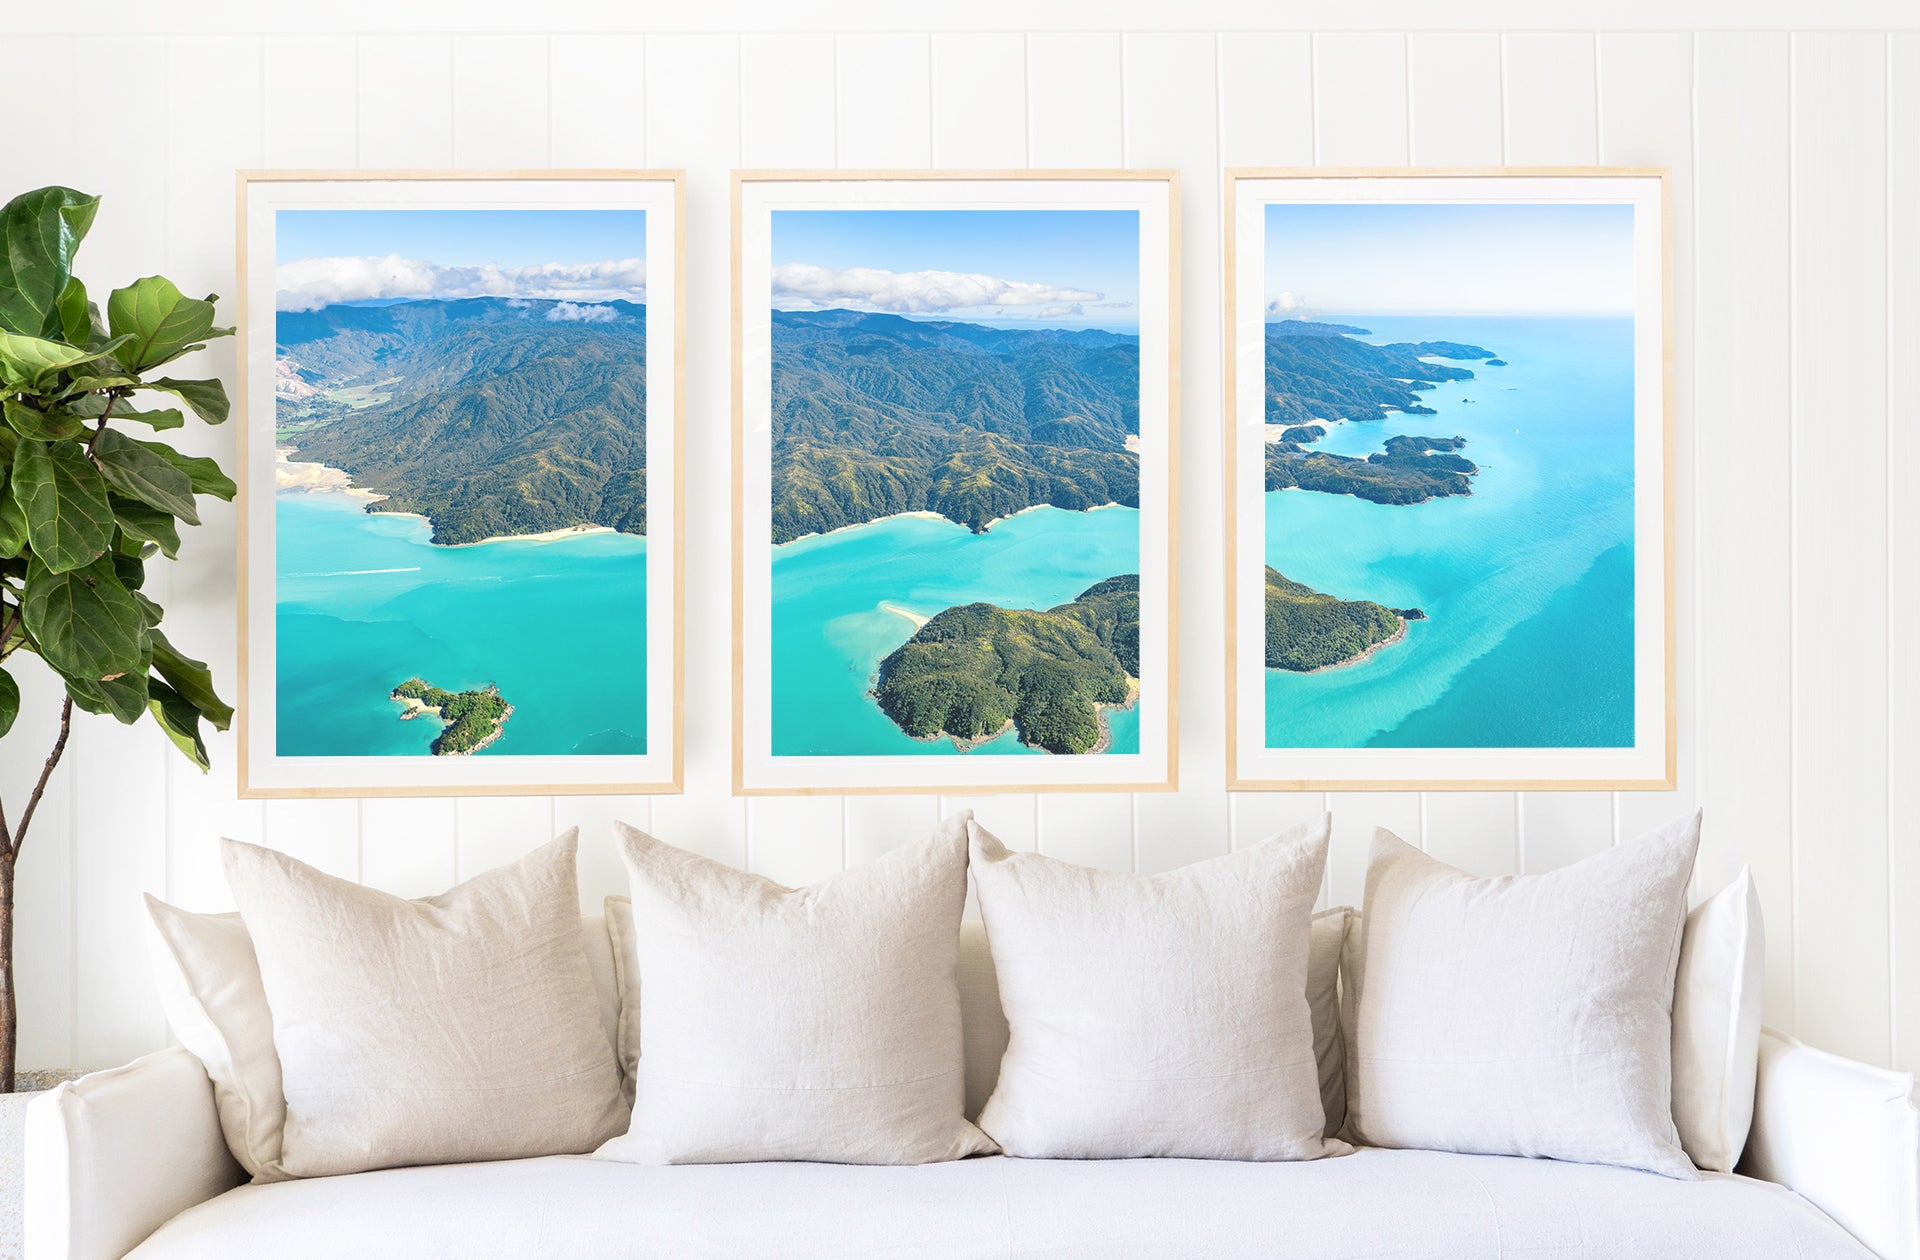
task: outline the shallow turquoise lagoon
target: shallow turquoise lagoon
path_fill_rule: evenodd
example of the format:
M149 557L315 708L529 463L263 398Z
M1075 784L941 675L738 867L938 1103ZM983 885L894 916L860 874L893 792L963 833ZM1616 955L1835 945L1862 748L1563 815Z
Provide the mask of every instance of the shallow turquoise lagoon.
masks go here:
M1070 602L1091 585L1112 576L1138 572L1139 512L1125 507L1076 512L1041 507L1002 521L980 536L947 520L918 516L892 517L775 547L772 577L772 752L776 755L952 755L959 752L950 740L912 740L887 718L870 693L879 662L915 633L914 616L926 618L958 604L980 601L1033 610ZM1139 704L1128 710L1104 710L1114 752L1138 752ZM1021 745L1012 730L972 753L1046 755Z
M1624 318L1398 317L1340 316L1371 331L1368 341L1456 340L1489 348L1509 366L1469 364L1476 379L1443 384L1419 398L1440 413L1337 426L1319 448L1364 457L1394 434L1467 437L1464 454L1482 468L1471 495L1406 506L1377 505L1348 496L1285 490L1266 494L1266 561L1287 576L1339 597L1423 609L1430 619L1409 624L1405 640L1349 667L1308 674L1266 670L1266 740L1268 747L1625 747L1633 739L1633 526L1632 323Z
M429 719L402 722L388 691L412 675L453 691L495 683L515 710L500 738L477 755L638 755L646 752L646 541L629 535L594 532L550 541L506 540L461 547L433 546L428 524L417 517L361 512L358 501L336 493L292 493L276 498L278 691L277 752L284 756L426 755L439 726Z

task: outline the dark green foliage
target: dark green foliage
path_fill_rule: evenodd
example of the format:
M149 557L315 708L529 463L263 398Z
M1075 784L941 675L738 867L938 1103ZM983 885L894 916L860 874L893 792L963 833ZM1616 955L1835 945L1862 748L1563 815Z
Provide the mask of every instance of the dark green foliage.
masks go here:
M1296 443L1309 443L1316 442L1325 435L1326 430L1321 424L1287 427L1281 434L1281 441Z
M1463 437L1441 438L1399 435L1387 438L1384 451L1362 458L1303 451L1298 445L1284 441L1266 446L1266 490L1297 488L1335 494L1348 494L1380 504L1401 505L1423 502L1431 498L1471 494L1471 478L1479 468L1457 452L1467 444Z
M778 312L773 313L772 540L777 543L906 511L933 511L979 532L999 518L1042 503L1074 511L1111 503L1138 506L1138 458L1126 445L1139 428L1138 338L1096 330L1009 330L844 311Z
M1403 631L1403 616L1372 601L1346 601L1288 579L1270 566L1265 569L1265 663L1268 668L1305 672L1346 663Z
M1474 373L1466 368L1423 362L1424 356L1457 360L1484 360L1491 354L1482 348L1449 342L1397 343L1379 347L1345 334L1365 332L1344 326L1282 321L1266 325L1266 423L1296 426L1310 425L1317 420L1371 420L1391 409L1414 414L1435 414L1416 400L1414 391L1432 388L1434 382L1471 379Z
M431 518L435 543L450 544L592 524L636 534L646 533L645 306L622 302L605 304L615 317L590 323L548 319L557 302L483 298L454 301L420 301L382 307L333 306L309 313L282 312L277 319L280 362L319 393L279 402L283 438L302 458L344 469L359 486L388 496L369 510L414 512ZM370 401L356 409L342 398Z
M1138 575L1126 575L1099 582L1068 604L1044 611L1003 609L983 602L951 608L935 616L880 665L876 696L885 713L910 735L925 738L947 735L966 742L989 738L1013 721L1023 743L1063 755L1089 752L1103 740L1096 704L1127 704L1138 669Z
M513 710L493 685L454 693L432 685L417 677L406 680L391 691L390 699L413 700L439 717L446 724L430 746L433 755L460 755L472 753L495 739Z

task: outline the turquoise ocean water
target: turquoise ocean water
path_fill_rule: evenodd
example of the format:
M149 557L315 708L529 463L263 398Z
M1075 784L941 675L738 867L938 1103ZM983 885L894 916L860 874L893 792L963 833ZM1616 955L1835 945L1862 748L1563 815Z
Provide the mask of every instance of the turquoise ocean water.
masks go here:
M402 722L388 692L415 675L452 691L496 683L515 711L498 740L477 755L638 755L646 752L646 541L629 535L596 532L550 541L507 540L462 547L433 546L428 524L417 517L364 513L357 501L336 493L287 493L276 496L278 693L277 752L284 756L426 755L440 726L428 719Z
M981 536L949 521L916 516L893 517L774 547L772 583L772 751L774 755L952 755L958 751L950 740L914 740L903 733L881 710L869 692L880 661L914 634L915 623L890 608L928 618L954 605L982 601L1018 608L1046 608L1069 602L1090 586L1108 577L1139 572L1139 512L1125 507L1073 512L1044 507L1003 520ZM1128 709L1103 709L1115 752L1137 753L1140 704ZM1020 744L1012 730L973 751L977 753L1045 755Z
M1297 489L1266 494L1266 561L1288 576L1332 595L1424 610L1430 619L1409 624L1405 639L1350 667L1309 674L1266 670L1266 742L1269 747L1625 747L1633 739L1633 352L1631 318L1387 317L1342 314L1339 321L1371 329L1370 342L1454 340L1486 347L1509 366L1470 364L1476 379L1442 384L1419 398L1440 413L1337 426L1315 449L1364 457L1394 434L1467 437L1464 454L1481 468L1472 495L1397 507Z

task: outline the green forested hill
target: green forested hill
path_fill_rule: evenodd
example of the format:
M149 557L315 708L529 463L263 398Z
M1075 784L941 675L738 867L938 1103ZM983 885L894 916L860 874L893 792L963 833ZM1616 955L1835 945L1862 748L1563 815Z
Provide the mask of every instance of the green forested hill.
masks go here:
M279 359L318 394L280 402L281 440L297 448L297 457L346 470L361 487L389 496L371 510L418 512L431 518L435 543L456 543L591 524L638 534L646 533L645 307L621 302L570 310L608 313L588 318L553 318L556 302L485 298L371 307L335 306L309 313L282 313L278 319Z
M1308 425L1317 420L1376 419L1388 408L1415 414L1434 414L1413 395L1441 381L1472 379L1474 373L1469 369L1425 362L1423 356L1462 360L1486 360L1493 353L1479 347L1449 342L1403 343L1376 346L1350 336L1367 332L1350 326L1278 320L1266 325L1266 424Z
M776 543L905 511L934 511L978 531L997 518L1041 503L1076 510L1113 502L1138 505L1138 460L1126 442L1139 431L1139 355L1137 337L1096 330L1013 330L836 310L819 312L773 312L772 357L773 468L772 539Z
M1265 570L1265 663L1268 668L1305 672L1346 663L1402 633L1405 620L1424 618L1419 609L1397 611L1370 601L1340 599L1286 578L1269 565Z
M904 645L881 661L876 694L882 710L908 734L922 738L945 736L968 742L990 738L1013 722L1023 743L1059 754L1082 754L1099 746L1102 735L1096 704L1126 704L1139 671L1138 575L1122 575L1095 584L1070 603L1043 611L1007 609L982 602L951 608L932 618Z

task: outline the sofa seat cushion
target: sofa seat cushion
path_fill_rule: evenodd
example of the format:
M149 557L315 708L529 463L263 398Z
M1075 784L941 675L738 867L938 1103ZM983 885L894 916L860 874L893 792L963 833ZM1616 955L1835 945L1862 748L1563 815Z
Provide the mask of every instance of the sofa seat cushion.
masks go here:
M994 1157L912 1167L764 1164L647 1167L570 1157L405 1169L238 1188L175 1217L132 1253L131 1260L210 1260L271 1255L281 1260L573 1260L578 1257L930 1257L1247 1258L1552 1256L1559 1260L1617 1258L1692 1260L1707 1255L1870 1260L1872 1254L1804 1200L1777 1185L1719 1173L1686 1183L1623 1169L1501 1157L1364 1149L1350 1156L1305 1163L1265 1164L1177 1160L1041 1161Z

